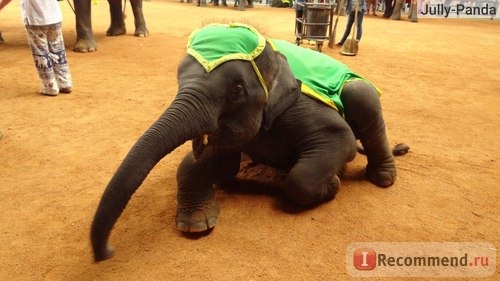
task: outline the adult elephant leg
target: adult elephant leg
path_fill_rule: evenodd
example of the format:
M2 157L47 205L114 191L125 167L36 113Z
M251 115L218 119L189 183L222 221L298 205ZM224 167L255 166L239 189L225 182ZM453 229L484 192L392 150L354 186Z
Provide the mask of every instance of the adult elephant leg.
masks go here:
M344 106L346 120L351 127L356 137L361 141L368 159L368 163L366 169L366 175L369 181L379 186L385 187L392 185L396 178L396 167L393 155L389 145L382 113L380 101L377 91L373 86L361 80L357 80L348 83L345 85L341 95L342 102Z
M351 130L341 116L337 114L338 118L335 122L340 125L335 131L335 135L326 137L321 135L322 140L313 137L311 140L304 143L304 147L310 148L301 152L298 161L291 169L284 182L282 187L286 194L295 202L303 206L310 206L322 203L327 201L333 199L339 188L340 181L337 175L338 171L348 162L354 159L356 153L355 142L355 138Z
M117 36L126 34L126 28L124 20L124 18L122 10L122 1L120 0L108 0L110 12L111 22L109 27L105 34L108 36Z
M93 52L97 50L97 45L94 36L92 28L91 15L91 0L74 0L73 2L74 4L76 20L76 25L77 39L73 49L76 52Z
M142 0L130 0L131 5L134 16L134 21L135 27L134 36L141 37L147 37L149 34L144 17L142 7Z
M210 157L210 160L202 159L195 159L193 153L189 153L180 164L177 175L178 189L177 199L178 203L178 207L176 217L176 224L179 231L193 233L205 231L215 226L219 215L219 205L217 204L214 192L213 183L223 183L234 178L239 169L240 157L240 153L232 154L220 154Z

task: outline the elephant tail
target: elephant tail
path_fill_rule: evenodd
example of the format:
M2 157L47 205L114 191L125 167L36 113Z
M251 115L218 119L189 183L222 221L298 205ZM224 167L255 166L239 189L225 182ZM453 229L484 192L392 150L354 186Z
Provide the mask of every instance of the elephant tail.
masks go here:
M409 152L410 147L407 145L403 143L399 143L395 145L392 150L392 154L395 156L400 156L405 154ZM358 153L365 155L365 151L362 145L358 144L357 145L357 149Z

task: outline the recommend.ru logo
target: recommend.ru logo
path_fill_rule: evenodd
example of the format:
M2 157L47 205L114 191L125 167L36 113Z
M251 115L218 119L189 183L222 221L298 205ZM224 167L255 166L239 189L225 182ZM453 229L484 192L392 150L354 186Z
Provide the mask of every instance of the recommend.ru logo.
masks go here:
M349 274L358 277L487 277L493 275L496 269L496 249L493 244L484 242L356 242L349 245L346 252L346 267Z

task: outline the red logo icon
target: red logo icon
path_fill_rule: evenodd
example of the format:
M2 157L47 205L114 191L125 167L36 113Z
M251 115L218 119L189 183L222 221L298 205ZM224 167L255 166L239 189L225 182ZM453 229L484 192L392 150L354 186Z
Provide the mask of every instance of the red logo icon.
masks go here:
M355 251L353 257L353 263L354 267L358 270L373 270L376 266L376 253L373 249L365 248L361 248L356 250Z

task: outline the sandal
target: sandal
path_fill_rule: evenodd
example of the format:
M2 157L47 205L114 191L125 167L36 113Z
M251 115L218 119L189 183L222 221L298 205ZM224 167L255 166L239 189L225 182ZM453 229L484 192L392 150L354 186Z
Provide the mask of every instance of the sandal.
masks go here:
M64 87L66 88L61 88L59 89L59 93L68 94L72 92L72 87Z
M47 93L43 91L40 91L39 94L47 96L56 96L59 94L57 93Z

